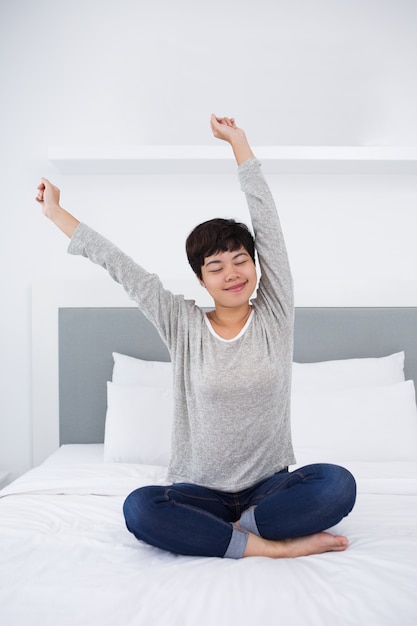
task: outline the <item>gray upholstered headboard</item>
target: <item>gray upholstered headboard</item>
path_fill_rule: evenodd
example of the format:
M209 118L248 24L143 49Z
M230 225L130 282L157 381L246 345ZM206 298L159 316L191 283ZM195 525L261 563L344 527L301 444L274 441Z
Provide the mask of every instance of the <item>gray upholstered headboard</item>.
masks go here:
M60 415L60 443L97 443L103 441L106 409L106 381L111 379L113 362L111 353L115 351L148 360L169 360L169 354L157 332L147 319L136 308L60 308L59 313L59 379ZM294 360L300 362L318 361L345 358L381 356L404 350L406 355L406 377L414 380L417 387L417 307L387 308L333 308L296 308Z

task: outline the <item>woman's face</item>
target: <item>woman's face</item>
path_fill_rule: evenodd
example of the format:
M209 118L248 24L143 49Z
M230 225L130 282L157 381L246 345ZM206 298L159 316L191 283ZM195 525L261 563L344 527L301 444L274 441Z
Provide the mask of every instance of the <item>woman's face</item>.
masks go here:
M240 306L249 300L256 289L257 279L256 267L249 253L242 246L239 250L220 252L205 258L204 264L202 267L202 278L201 283L208 291L214 300L216 305L228 307Z

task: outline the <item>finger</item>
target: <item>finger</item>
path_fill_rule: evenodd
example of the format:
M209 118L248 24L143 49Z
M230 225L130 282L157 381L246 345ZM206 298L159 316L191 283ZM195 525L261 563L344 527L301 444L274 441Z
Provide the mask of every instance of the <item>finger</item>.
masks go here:
M225 125L229 125L230 121L229 122L229 118L225 117L217 117L215 118L217 122L217 123L224 126Z
M210 120L210 124L213 130L215 128L217 123L218 123L217 117L213 114L212 113Z
M43 202L44 196L45 185L42 181L37 187L38 193L35 199L39 202ZM41 180L43 180L42 178Z
M213 114L211 118L211 128L214 136L216 137L218 136L221 124L221 118L218 118Z

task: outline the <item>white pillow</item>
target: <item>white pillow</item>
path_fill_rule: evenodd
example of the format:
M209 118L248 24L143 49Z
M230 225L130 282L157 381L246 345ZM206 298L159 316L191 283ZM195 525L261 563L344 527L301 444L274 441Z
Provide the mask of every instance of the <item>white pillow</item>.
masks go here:
M152 387L172 387L172 362L148 361L118 353L113 352L114 365L112 379L114 383L125 385L140 385Z
M381 461L417 461L417 411L414 384L412 380L391 385L370 388L342 390L323 393L292 393L292 428L294 448L298 463L303 462Z
M118 385L112 382L107 382L108 407L106 416L104 446L104 461L158 465L167 465L170 457L173 408L173 398L171 386L164 388L129 386Z
M345 359L311 363L293 363L292 387L295 392L331 390L355 387L374 387L402 382L405 380L404 371L404 351L387 356L376 358L363 358Z

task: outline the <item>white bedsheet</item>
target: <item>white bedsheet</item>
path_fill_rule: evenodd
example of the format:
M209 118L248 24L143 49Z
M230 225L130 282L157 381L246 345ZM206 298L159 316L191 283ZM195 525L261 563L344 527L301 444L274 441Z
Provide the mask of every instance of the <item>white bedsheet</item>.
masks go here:
M254 558L239 561L177 556L138 542L125 528L122 512L123 499L133 488L150 483L164 484L166 469L160 467L102 463L98 447L90 461L83 449L73 462L67 452L31 471L0 492L0 623L9 626L96 626L198 626L232 624L251 624L297 626L414 626L417 622L417 463L369 464L347 464L358 480L358 500L353 512L334 529L350 538L350 546L346 552L278 560Z

